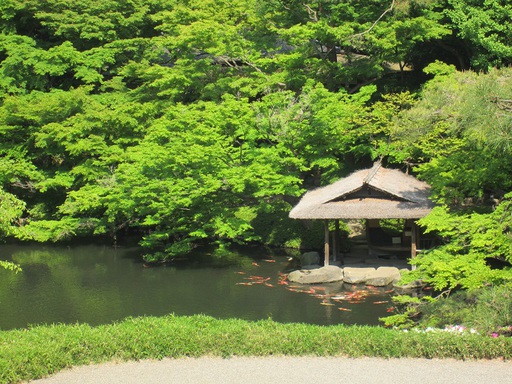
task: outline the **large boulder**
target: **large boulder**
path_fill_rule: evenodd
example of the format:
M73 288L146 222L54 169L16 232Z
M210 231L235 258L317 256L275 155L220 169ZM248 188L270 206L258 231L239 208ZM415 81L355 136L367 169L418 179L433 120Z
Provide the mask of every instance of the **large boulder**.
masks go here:
M334 282L343 280L343 269L336 266L329 265L320 268L312 269L306 269L298 270L291 272L288 276L288 280L292 282L303 284L318 284L323 283Z
M320 257L319 253L315 251L310 251L312 252L307 252L303 253L300 257L300 261L301 267L303 267L313 265L319 265L320 261Z
M399 269L395 267L379 267L378 269L368 274L366 278L366 285L379 286L386 286L399 280L401 276Z
M365 283L369 274L375 272L375 268L367 267L360 268L358 267L344 267L344 273L343 282L350 284L358 284Z

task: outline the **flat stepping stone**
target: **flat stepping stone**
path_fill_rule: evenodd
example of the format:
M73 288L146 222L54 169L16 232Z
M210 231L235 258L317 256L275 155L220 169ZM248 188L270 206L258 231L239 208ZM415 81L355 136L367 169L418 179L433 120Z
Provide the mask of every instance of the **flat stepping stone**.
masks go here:
M379 287L386 286L399 280L401 276L399 269L395 267L380 267L376 270L375 270L367 275L365 284Z
M343 282L350 284L358 284L365 283L369 274L375 272L375 268L367 267L362 268L352 267L345 267L343 270Z
M324 267L312 269L306 269L298 270L291 272L288 276L289 281L301 284L318 284L323 283L334 282L343 280L344 273L342 268L335 266L324 266Z

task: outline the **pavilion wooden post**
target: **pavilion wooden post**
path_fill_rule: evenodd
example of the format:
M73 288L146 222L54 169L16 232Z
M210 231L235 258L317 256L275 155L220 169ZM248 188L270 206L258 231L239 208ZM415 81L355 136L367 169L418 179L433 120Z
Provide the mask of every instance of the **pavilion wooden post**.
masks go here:
M324 221L324 232L325 234L324 239L325 243L324 250L324 264L325 266L329 265L329 252L330 254L329 245L329 222L326 218Z
M411 230L411 259L415 258L417 254L417 246L418 230L415 221L412 221ZM415 267L413 264L412 268L414 271Z
M339 259L340 249L340 224L339 219L335 219L335 231L333 241L333 260L336 261Z

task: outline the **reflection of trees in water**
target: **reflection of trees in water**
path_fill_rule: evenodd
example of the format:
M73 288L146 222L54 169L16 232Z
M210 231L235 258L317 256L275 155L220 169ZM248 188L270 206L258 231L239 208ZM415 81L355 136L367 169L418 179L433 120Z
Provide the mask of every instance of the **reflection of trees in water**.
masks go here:
M21 265L39 265L44 266L51 267L64 264L64 265L69 264L71 254L66 254L66 249L54 250L34 250L20 251L12 254L12 260Z
M82 319L91 318L90 314L110 316L120 311L122 307L121 302L122 292L118 289L113 289L108 280L112 278L111 270L115 267L116 259L112 254L117 251L102 247L89 247L67 248L61 247L24 250L12 253L12 260L21 265L23 271L8 281L1 280L0 285L0 293L9 291L19 293L2 298L2 303L14 311L30 310L32 314L20 313L11 315L21 318L35 317L37 322L46 321L72 322ZM19 296L30 302L25 304L23 310L15 302Z
M240 247L236 249L197 249L189 259L152 268L146 268L140 258L133 257L140 249L116 249L93 245L80 247L10 246L10 252L23 269L18 275L0 269L0 328L25 327L29 324L62 322L66 323L85 322L93 325L108 323L130 316L152 315L159 316L171 313L182 315L205 314L220 318L240 318L255 320L271 317L278 321L323 324L334 324L345 321L361 321L358 312L364 313L361 322L366 324L368 316L376 319L385 313L376 313L373 304L367 310L362 303L357 310L349 313L351 317L318 304L323 300L291 292L279 283L290 269L290 258L284 253L279 255L260 247ZM241 287L238 283L252 276L263 276L262 284L256 284L252 287ZM0 254L6 248L0 247Z

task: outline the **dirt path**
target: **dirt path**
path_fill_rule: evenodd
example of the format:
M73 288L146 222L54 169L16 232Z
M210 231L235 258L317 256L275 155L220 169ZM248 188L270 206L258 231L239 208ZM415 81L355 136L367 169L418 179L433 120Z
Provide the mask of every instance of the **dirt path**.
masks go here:
M512 384L512 362L492 361L472 361L409 359L394 359L390 360L373 358L352 359L344 358L300 357L273 357L271 358L233 358L165 359L161 361L146 361L122 363L117 364L113 363L73 368L59 373L52 377L30 382L37 384L107 384L154 384L170 383L183 384L260 384L264 383L275 384L311 384L324 383L335 384L339 383L382 384L428 383L437 384L480 384L484 383L501 384Z

